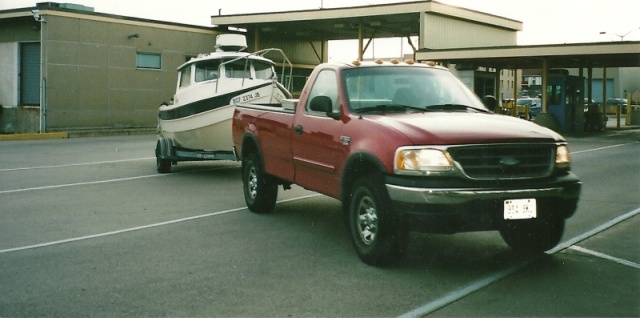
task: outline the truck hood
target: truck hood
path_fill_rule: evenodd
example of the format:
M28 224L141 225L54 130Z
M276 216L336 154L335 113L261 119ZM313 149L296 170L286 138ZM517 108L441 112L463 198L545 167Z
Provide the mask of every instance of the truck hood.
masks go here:
M402 133L414 144L434 144L443 145L496 142L528 142L535 141L540 142L544 141L551 142L564 141L562 136L549 129L528 121L508 116L488 113L442 112L430 112L428 113L388 114L377 116L375 120Z

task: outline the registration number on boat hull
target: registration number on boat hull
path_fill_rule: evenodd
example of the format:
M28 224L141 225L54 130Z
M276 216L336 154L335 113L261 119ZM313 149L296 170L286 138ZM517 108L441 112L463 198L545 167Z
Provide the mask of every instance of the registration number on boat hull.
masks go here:
M260 98L261 96L259 92L252 92L254 93L250 93L239 96L232 99L231 103L234 105L243 102L247 102L256 99Z
M514 199L510 200L504 200L504 220L530 219L536 218L537 214L537 210L536 199Z

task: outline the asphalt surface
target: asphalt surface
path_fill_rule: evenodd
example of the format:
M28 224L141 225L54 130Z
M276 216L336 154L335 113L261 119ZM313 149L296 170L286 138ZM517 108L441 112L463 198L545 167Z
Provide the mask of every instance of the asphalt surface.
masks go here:
M494 232L436 235L414 234L406 258L393 267L381 269L362 264L355 254L342 224L340 202L299 188L280 192L275 215L255 215L245 209L238 162L179 163L169 175L155 173L154 135L100 137L0 142L0 317L29 316L213 316L225 317L342 316L352 317L487 316L505 317L610 316L640 317L640 195L640 129L623 129L568 137L573 159L573 170L584 181L583 192L577 214L568 221L561 245L538 257L523 257L512 252Z

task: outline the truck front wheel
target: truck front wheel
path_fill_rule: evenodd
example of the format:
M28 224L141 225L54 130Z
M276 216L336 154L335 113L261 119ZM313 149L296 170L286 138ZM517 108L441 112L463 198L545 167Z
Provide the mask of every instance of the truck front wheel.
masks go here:
M509 221L500 231L502 238L513 250L526 253L541 253L550 249L557 245L561 240L564 230L565 220L559 217L548 217L550 218L527 220L519 220Z
M270 213L274 211L278 190L278 186L269 175L264 172L259 155L254 153L248 156L243 162L243 185L245 201L250 211L257 213Z
M355 182L348 208L348 221L352 242L358 255L363 262L375 266L384 266L398 260L405 251L408 240L408 232L401 226L401 222L393 212L391 203L381 178L374 175L361 178Z

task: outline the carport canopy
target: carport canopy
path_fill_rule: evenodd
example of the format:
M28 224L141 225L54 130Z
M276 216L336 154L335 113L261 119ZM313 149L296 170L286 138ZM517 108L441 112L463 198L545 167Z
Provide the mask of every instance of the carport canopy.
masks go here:
M431 0L418 1L390 4L293 11L229 15L218 15L211 16L211 24L220 28L233 29L244 29L253 38L255 47L260 47L261 40L280 39L286 38L291 41L304 41L359 40L359 57L361 58L368 45L363 44L363 39L405 37L418 36L419 42L424 40L423 27L424 15L429 14L491 27L497 29L515 32L522 30L522 22L469 9L444 4ZM423 43L415 45L411 43L415 52Z
M502 69L542 69L545 60L549 68L598 68L621 67L640 67L640 42L601 42L597 43L583 43L525 46L487 47L429 50L420 50L416 52L416 60L431 61L452 64L468 64L479 66Z

